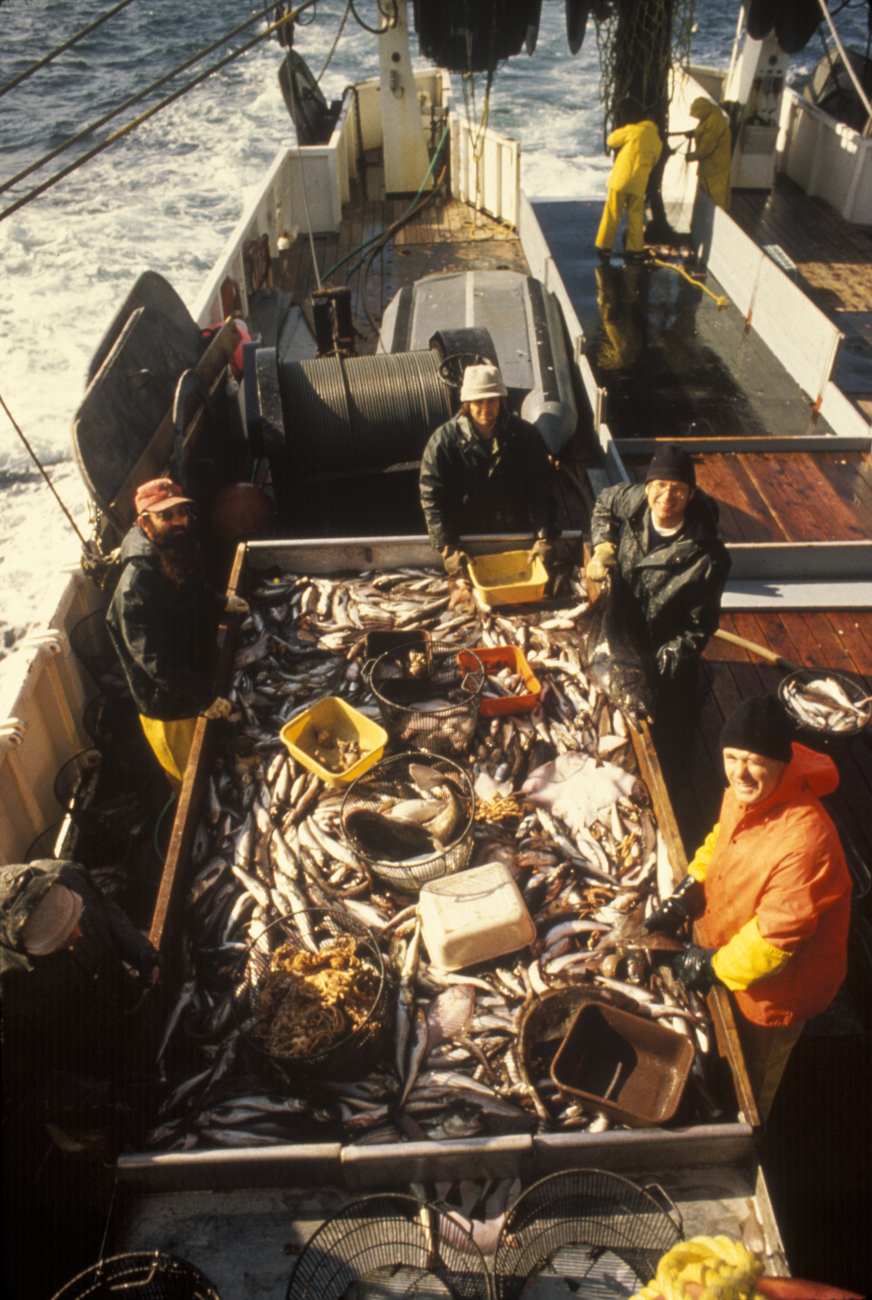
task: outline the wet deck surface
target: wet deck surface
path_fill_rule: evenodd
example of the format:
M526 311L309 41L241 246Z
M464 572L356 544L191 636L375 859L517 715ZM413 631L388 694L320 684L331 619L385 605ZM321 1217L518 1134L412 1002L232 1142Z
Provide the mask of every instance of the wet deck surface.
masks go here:
M853 356L850 392L867 419L872 419L872 231L845 221L822 198L806 196L796 184L783 175L778 177L773 192L734 191L730 214L749 237L762 246L777 243L797 267L797 281L811 299L846 335L842 350L844 362ZM837 374L842 375L848 367L843 367Z
M814 422L811 403L753 330L746 335L744 317L731 302L720 309L714 299L723 298L723 289L710 274L700 283L691 282L672 265L624 265L620 255L602 267L593 248L601 206L587 202L553 201L532 204L586 336L585 352L599 384L609 390L605 417L614 438L799 436L830 431L825 421Z

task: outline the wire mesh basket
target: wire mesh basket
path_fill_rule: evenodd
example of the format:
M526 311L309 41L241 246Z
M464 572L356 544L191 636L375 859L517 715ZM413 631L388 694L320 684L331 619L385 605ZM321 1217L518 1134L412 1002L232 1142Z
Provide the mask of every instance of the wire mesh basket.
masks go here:
M679 1212L670 1201L670 1214L646 1191L618 1175L594 1169L578 1169L551 1175L527 1189L508 1212L497 1245L493 1267L496 1300L515 1300L537 1279L563 1279L563 1285L545 1283L545 1290L565 1289L567 1295L595 1299L632 1294L654 1277L660 1257L683 1237Z
M106 608L102 608L88 615L75 624L69 635L71 648L96 685L107 694L116 694L126 690L126 682L121 665L106 626Z
M64 850L66 845L70 839L73 825L70 819L66 818L54 823L38 835L31 843L23 856L26 863L52 859L61 859L67 856Z
M54 1296L52 1300L105 1300L117 1296L121 1300L220 1300L219 1294L208 1278L188 1262L159 1251L122 1254L100 1261L70 1281Z
M55 797L62 808L67 812L81 834L98 846L106 859L120 861L129 850L134 824L141 819L144 792L139 790L114 793L104 787L117 785L122 774L121 769L105 763L99 748L92 747L76 754L59 769L54 784Z
M280 918L265 928L240 961L231 995L231 1008L242 1037L254 1050L300 1080L362 1078L380 1057L390 1033L392 1004L381 954L372 934L359 920L338 909L317 908ZM275 955L281 949L281 956L294 969L277 971ZM311 969L332 963L332 970L325 975ZM315 983L301 979L304 974L310 975Z
M402 745L441 754L461 753L468 747L476 727L486 678L485 668L472 651L464 650L461 655L456 645L432 642L426 646L403 645L380 656L373 665L370 682L386 728L394 741Z
M408 1196L382 1194L366 1197L347 1206L323 1224L307 1244L296 1263L287 1287L286 1300L339 1300L347 1294L362 1300L401 1300L402 1296L415 1300L488 1300L488 1280L484 1261L470 1234L446 1211Z
M475 799L471 779L460 766L449 759L424 752L410 752L382 759L353 783L344 797L341 813L341 823L345 839L357 857L374 872L402 891L418 892L423 884L461 870L468 865L473 849ZM436 826L437 832L454 821L454 828L443 832L444 848L434 852L410 843L408 851L398 844L396 852L409 854L398 859L378 850L378 838L380 827L375 818L368 822L367 815L385 816L383 810L403 801L421 798L420 791L430 785L434 809L441 807L444 821ZM430 834L425 825L420 828L422 842ZM390 829L387 825L388 838L383 843L391 846Z
M830 670L812 669L800 669L783 678L778 687L779 698L796 726L804 733L826 734L835 739L856 735L872 718L872 701L864 687L845 674ZM843 693L849 704L840 709L836 699L823 692L816 692L816 684L829 683L829 688ZM830 716L829 725L825 717L813 715L803 707L805 693L809 693L810 703L824 706Z

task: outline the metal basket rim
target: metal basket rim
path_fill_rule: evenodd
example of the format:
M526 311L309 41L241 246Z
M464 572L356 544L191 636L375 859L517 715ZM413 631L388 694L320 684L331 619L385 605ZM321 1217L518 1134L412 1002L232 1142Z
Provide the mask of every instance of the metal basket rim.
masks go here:
M108 1279L121 1281L126 1289L131 1287L130 1294L135 1295L134 1287L138 1288L158 1284L163 1280L157 1271L160 1267L165 1275L172 1274L208 1288L208 1294L204 1294L204 1300L222 1300L213 1282L195 1265L171 1253L157 1250L127 1252L99 1260L69 1280L53 1295L53 1300L85 1300L104 1294L102 1277L108 1265L126 1265L128 1269L144 1270L151 1267L151 1274L137 1281L126 1280L122 1270L118 1279ZM83 1292L79 1289L71 1290L80 1283L86 1285L91 1282L99 1285L100 1289Z
M410 750L381 759L365 772L360 774L348 788L344 796L340 811L340 825L345 842L371 869L381 872L382 866L392 873L405 873L415 878L416 869L423 871L430 865L461 843L474 827L475 815L475 796L474 785L466 771L451 758L430 751ZM396 862L373 858L363 852L346 830L345 823L346 806L356 786L374 775L381 768L389 764L402 761L413 762L422 761L450 763L463 777L468 787L468 797L471 801L469 818L462 831L450 845L426 858L412 863Z
M465 653L472 654L478 664L482 674L481 685L463 702L449 705L444 709L423 712L410 704L399 704L388 699L380 693L373 680L379 664L390 656L396 654L401 647L386 651L374 659L369 678L369 685L377 701L391 709L407 712L417 717L431 718L435 720L445 719L461 712L468 712L471 706L480 702L487 679L487 672L485 666L472 649L443 642L431 641L429 648L432 654L441 652L440 647L445 647L445 653Z
M476 1271L482 1282L483 1297L491 1296L490 1278L486 1262L471 1233L452 1210L446 1207L405 1194L383 1191L362 1197L342 1207L323 1222L308 1241L295 1261L286 1290L286 1300L292 1300L294 1280L309 1252L314 1253L322 1249L319 1240L331 1226L365 1207L372 1207L377 1203L389 1202L415 1211L416 1216L421 1214L422 1210L431 1210L450 1222L464 1242L464 1249L471 1257L470 1269L477 1261ZM328 1250L323 1258L336 1258ZM350 1271L354 1271L351 1265L346 1264ZM345 1241L354 1236L353 1231ZM382 1219L389 1217L383 1213Z
M864 719L858 719L856 725L837 732L831 732L826 728L812 726L799 717L792 707L787 695L789 685L796 681L810 682L820 678L833 678L840 685L846 688L846 693L856 692L859 698L865 698L864 689L848 675L838 670L808 668L799 668L783 677L778 686L778 698L798 729L817 735L829 735L843 738L859 733L872 717L872 705L869 706L868 716Z
M328 914L339 917L343 924L350 922L359 926L364 930L378 961L379 986L371 1007L363 1021L344 1038L331 1045L322 1052L309 1057L283 1056L270 1051L260 1044L251 1032L242 1030L236 993L238 973L244 969L252 950L256 948L267 931L286 922L293 923L295 913L289 913L277 918L264 928L258 938L246 947L234 969L234 983L231 998L231 1010L241 1036L247 1044L271 1061L289 1068L299 1066L307 1069L316 1067L339 1049L353 1047L355 1039L373 1022L376 1012L387 997L389 981L383 958L376 939L367 926L342 909L315 907L303 910L307 916ZM364 936L354 935L358 939Z

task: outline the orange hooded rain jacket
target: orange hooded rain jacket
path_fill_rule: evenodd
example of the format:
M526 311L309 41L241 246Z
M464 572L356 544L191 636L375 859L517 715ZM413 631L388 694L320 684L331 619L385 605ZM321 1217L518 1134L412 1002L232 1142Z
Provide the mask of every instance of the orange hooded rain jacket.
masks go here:
M729 788L724 795L719 825L690 867L691 873L704 881L706 907L699 921L704 945L720 949L754 920L764 943L791 955L775 972L733 993L745 1019L760 1025L782 1026L814 1017L829 1005L845 977L851 881L836 829L818 799L838 786L838 773L831 758L794 743L793 756L773 793L759 804L743 809Z

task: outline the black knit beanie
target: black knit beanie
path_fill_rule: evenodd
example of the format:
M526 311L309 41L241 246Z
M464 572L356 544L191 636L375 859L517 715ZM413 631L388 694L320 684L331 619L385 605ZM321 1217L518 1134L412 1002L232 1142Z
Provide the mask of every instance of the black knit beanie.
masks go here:
M786 763L792 759L791 739L794 729L789 717L775 696L768 694L747 698L728 718L721 732L720 739L721 748L732 748Z
M649 465L645 480L646 484L656 480L665 480L681 482L695 488L696 483L694 466L691 456L681 447L675 444L661 444L656 450Z

